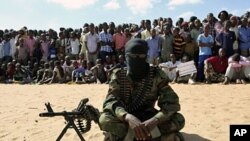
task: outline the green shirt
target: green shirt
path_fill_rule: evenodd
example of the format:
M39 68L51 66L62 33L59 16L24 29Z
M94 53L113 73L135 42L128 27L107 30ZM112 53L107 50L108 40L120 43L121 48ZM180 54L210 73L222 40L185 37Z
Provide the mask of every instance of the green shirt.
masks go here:
M165 62L170 60L170 54L173 53L173 36L172 34L166 35L165 34L161 36L161 40L160 44L161 42L160 48L161 46L161 57L163 60Z

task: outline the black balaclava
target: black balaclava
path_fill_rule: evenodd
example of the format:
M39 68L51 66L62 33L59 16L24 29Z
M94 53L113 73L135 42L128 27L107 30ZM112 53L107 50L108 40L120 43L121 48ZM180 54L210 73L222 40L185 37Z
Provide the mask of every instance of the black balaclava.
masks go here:
M146 41L136 38L135 39L131 39L125 46L125 54L127 65L128 70L127 71L127 75L130 76L133 81L137 81L137 82L144 78L148 73L149 71L149 65L146 61L147 58L148 46ZM144 56L142 55L137 55L140 54L144 54ZM128 54L132 54L132 56L130 55Z

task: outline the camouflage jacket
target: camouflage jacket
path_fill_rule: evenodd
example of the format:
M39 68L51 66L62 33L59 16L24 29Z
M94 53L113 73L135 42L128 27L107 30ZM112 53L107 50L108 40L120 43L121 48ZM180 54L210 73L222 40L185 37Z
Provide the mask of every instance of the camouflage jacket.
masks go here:
M160 109L158 113L154 116L161 121L159 122L164 121L170 117L173 113L175 113L180 110L179 98L175 92L173 90L168 84L168 79L166 75L161 69L153 67L151 67L149 72L153 72L153 74L151 78L151 84L147 91L142 93L145 100L142 104L138 109L140 109L140 113L143 110L150 108L154 108L155 106L156 100ZM114 70L111 76L111 81L110 81L108 93L103 105L103 111L113 115L117 117L118 119L123 120L125 114L130 113L125 107L130 105L130 106L134 107L134 105L131 105L136 98L138 90L140 87L141 82L133 82L129 77L125 75L125 79L127 80L128 84L126 86L130 92L126 92L130 94L123 96L121 91L121 87L123 87L122 81L120 75L122 72L126 74L126 70L126 69L119 68ZM139 101L135 101L135 105L140 102ZM141 100L143 99L138 99Z

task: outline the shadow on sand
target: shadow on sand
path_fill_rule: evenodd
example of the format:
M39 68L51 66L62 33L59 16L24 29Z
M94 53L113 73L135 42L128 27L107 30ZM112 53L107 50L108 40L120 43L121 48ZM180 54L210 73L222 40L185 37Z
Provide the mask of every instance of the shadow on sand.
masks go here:
M192 134L181 132L184 137L185 141L211 141L211 140L204 138L196 134Z

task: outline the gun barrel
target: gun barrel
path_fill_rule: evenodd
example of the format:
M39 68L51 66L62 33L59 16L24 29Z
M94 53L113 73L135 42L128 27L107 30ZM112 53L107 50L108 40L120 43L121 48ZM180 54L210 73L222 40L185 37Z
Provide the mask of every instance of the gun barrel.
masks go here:
M46 112L44 113L40 113L39 116L42 117L47 117L62 116L78 116L82 115L83 117L83 114L79 112Z

